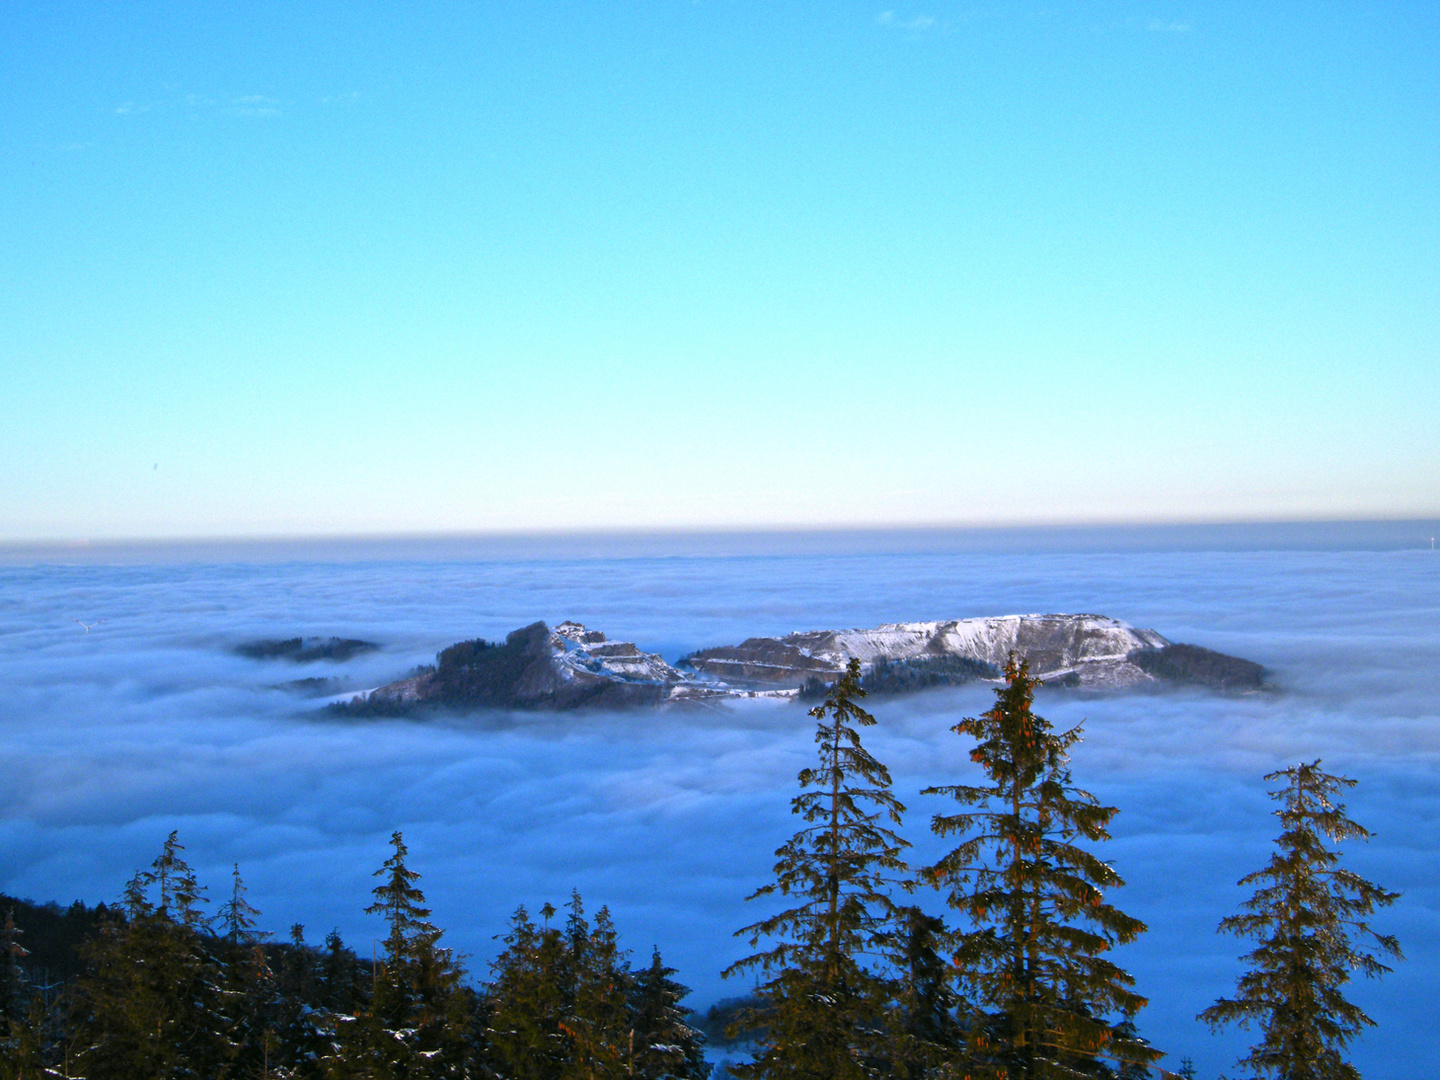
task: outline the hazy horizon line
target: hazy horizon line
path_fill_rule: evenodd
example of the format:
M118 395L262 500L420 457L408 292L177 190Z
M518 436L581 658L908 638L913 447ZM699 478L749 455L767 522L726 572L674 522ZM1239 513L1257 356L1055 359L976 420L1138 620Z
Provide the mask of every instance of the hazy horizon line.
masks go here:
M556 559L895 554L937 554L951 552L1070 552L1202 550L1395 550L1432 549L1440 517L1310 518L967 524L828 525L620 528L455 532L88 538L61 540L0 541L0 565L207 562L372 561L551 561Z

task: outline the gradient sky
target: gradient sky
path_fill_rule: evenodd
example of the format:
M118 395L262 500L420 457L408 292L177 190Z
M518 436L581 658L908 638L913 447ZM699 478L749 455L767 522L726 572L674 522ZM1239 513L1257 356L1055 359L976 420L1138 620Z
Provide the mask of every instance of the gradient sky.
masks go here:
M0 39L0 540L644 527L1431 516L1440 511L1440 9L1433 4L1092 3L1032 5L669 2L641 4L6 4Z

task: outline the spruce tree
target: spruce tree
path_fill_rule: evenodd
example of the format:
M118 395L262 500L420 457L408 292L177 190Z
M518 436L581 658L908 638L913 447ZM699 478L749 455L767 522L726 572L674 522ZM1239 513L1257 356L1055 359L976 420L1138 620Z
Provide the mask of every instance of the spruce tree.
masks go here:
M1103 841L1115 811L1072 784L1067 752L1082 738L1080 727L1059 734L1031 709L1037 681L1012 654L994 707L979 717L964 719L951 730L976 742L970 758L983 769L985 784L930 787L922 793L950 796L965 809L953 815L935 815L931 829L940 836L960 836L960 844L920 876L948 893L948 903L968 918L970 929L958 932L954 961L966 1007L966 1048L961 1058L969 1074L1023 1080L1085 1077L1102 1067L1097 1057L1144 1063L1160 1055L1113 1025L1107 1017L1131 1018L1146 1002L1131 989L1135 980L1103 955L1115 944L1133 941L1146 927L1106 902L1105 891L1123 883L1112 867L1073 841Z
M38 1048L30 1007L30 996L22 960L29 954L20 943L21 929L15 924L13 906L7 909L0 931L0 1078L20 1077L28 1071L37 1078L40 1074Z
M0 1036L0 1080L48 1080L52 1077L65 1076L69 1073L47 1068L46 1041L47 1031L55 1017L46 1007L41 995L37 994L30 998L24 1015L10 1022L8 1037Z
M1258 947L1241 958L1254 966L1238 980L1236 998L1222 999L1199 1015L1213 1028L1233 1022L1245 1028L1257 1025L1262 1039L1238 1065L1281 1080L1358 1080L1359 1073L1342 1055L1347 1045L1374 1020L1343 996L1342 989L1355 970L1374 978L1391 970L1376 956L1402 957L1396 938L1372 931L1368 919L1376 908L1391 905L1400 897L1339 866L1340 854L1325 843L1369 838L1369 832L1346 816L1346 807L1335 797L1357 781L1323 772L1318 760L1266 775L1266 782L1283 781L1283 786L1269 794L1280 803L1281 832L1268 865L1240 879L1241 886L1258 885L1241 914L1223 919L1219 931L1255 940Z
M628 1012L630 973L607 908L600 908L592 928L585 919L579 891L573 892L565 932L570 945L569 970L572 974L571 1006L561 1021L561 1029L569 1036L570 1050L560 1076L577 1080L617 1080L627 1074L631 1027Z
M904 1080L916 1080L934 1075L943 1064L954 1060L964 1040L955 1013L959 1000L953 988L948 953L954 938L941 918L926 914L917 906L909 906L900 911L898 931L892 946L891 965L896 974L895 1004L889 1015L887 1061L891 1072Z
M234 864L232 870L232 897L220 908L219 919L224 929L224 938L233 946L255 945L271 936L269 932L255 930L255 917L262 914L245 899L246 889L238 869L238 864Z
M522 904L512 916L509 932L502 938L506 946L491 966L491 980L486 995L487 1021L487 1050L491 1071L512 1080L550 1080L558 1075L571 1054L571 1040L561 1025L572 1009L574 977L570 951L558 928L548 925L556 910L547 903L541 910L545 923L537 927Z
M261 913L245 899L246 889L236 863L232 868L232 895L221 907L216 922L223 932L216 945L223 962L223 989L230 1025L228 1031L233 1057L229 1064L229 1076L240 1078L272 1076L285 1059L283 1042L279 1033L286 1007L282 999L282 989L262 945L271 933L256 929L256 919Z
M240 1080L253 1077L268 1078L275 1077L288 1060L280 1031L285 1008L279 984L262 946L258 944L227 947L225 966L225 992L228 999L227 1013L231 1020L229 1035L233 1048L233 1057L225 1075Z
M378 980L378 966L372 962L363 961L344 943L337 929L326 935L324 952L313 958L314 998L305 1000L287 1031L287 1046L294 1060L314 1065L299 1075L345 1076L347 1044L354 1042L360 1032L359 1024L368 1012L372 988ZM292 942L303 942L303 933L297 937L298 926L292 928ZM291 977L306 978L304 971L295 971ZM314 1007L304 1008L313 1001Z
M466 1002L460 986L462 975L449 950L438 946L443 932L427 921L430 914L417 883L420 875L406 866L407 849L399 830L391 836L393 854L374 875L383 879L372 891L376 901L365 909L366 913L382 915L389 927L382 958L376 963L371 1000L358 1017L340 1025L343 1053L329 1065L336 1076L363 1075L377 1080L466 1076L470 1057Z
M292 1065L318 1059L320 1048L320 1032L328 1026L318 974L318 958L315 950L305 943L303 925L293 923L289 935L289 943L276 947L277 959L275 965L276 999L277 1006L274 1022L278 1058Z
M341 1014L355 1012L365 1000L365 983L369 981L369 972L355 952L345 945L338 929L331 929L325 940L325 950L319 965L320 1001L327 1010Z
M201 904L204 892L184 858L176 833L172 832L150 870L137 873L125 887L122 913L107 923L81 950L86 967L74 990L70 1020L77 1048L74 1067L91 1080L178 1080L221 1075L234 1056L235 1047L229 1035L231 1019L224 1010L223 971L212 951Z
M907 845L886 823L899 825L904 808L891 792L889 771L862 747L858 729L876 722L857 702L862 696L859 660L852 660L824 701L808 713L817 720L818 766L798 773L801 794L792 799L792 811L807 824L776 852L775 881L756 890L749 899L780 895L796 904L738 931L754 948L767 938L772 945L731 965L726 976L753 970L766 977L755 990L762 1004L754 1018L766 1030L754 1062L731 1069L741 1077L841 1079L865 1075L881 1050L880 1028L892 989L876 965L889 940L895 909L888 890L905 868L900 854Z
M712 1070L703 1055L704 1036L689 1023L690 1011L680 1004L690 990L671 978L677 971L665 965L659 950L655 947L649 967L635 974L633 982L627 1075L646 1080L706 1080Z

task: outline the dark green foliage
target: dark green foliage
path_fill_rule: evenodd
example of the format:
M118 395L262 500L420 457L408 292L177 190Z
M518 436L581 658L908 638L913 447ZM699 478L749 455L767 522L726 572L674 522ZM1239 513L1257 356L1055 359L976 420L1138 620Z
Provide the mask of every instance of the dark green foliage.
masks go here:
M3 922L0 922L0 1038L5 1035L7 1022L19 1023L25 1015L30 994L24 969L24 960L30 955L21 943L22 930L15 923L13 905L4 909Z
M708 1043L723 1047L730 1047L739 1043L759 1041L764 1037L764 1027L758 1022L762 1001L753 994L724 998L713 1004L699 1021L699 1028L704 1034Z
M1153 1075L1145 1058L1152 1060L1160 1055L1152 1054L1119 1061L1115 1066L1113 1072L1116 1080L1147 1080ZM1130 1044L1149 1049L1149 1041L1139 1034L1136 1026L1133 1021L1127 1018L1114 1025L1112 1031L1114 1040L1119 1044Z
M703 1055L705 1038L692 1024L692 1014L679 1003L690 991L671 978L677 972L665 965L659 951L654 949L650 966L633 976L630 1005L631 1025L630 1048L627 1075L653 1080L706 1080L711 1070Z
M73 1063L77 1072L92 1080L171 1080L175 1078L215 1076L234 1058L222 989L223 973L212 949L213 939L204 934L203 896L173 831L150 870L138 873L126 887L122 913L102 927L98 936L81 947L86 970L76 985L69 1024L78 1037Z
M104 902L91 909L78 900L65 909L54 903L41 904L0 894L0 911L12 912L16 926L22 934L26 955L23 965L28 983L41 986L60 983L78 976L82 966L77 950L82 941L93 934L111 916Z
M246 946L253 945L269 937L269 932L255 931L255 917L261 913L245 900L246 890L236 863L232 868L232 897L221 908L219 917L227 942L233 946Z
M491 967L492 980L487 993L489 1031L487 1036L491 1066L498 1074L516 1080L545 1080L557 1076L569 1053L569 1038L560 1025L573 1008L573 964L568 943L557 928L548 925L554 910L548 903L542 910L546 923L537 927L522 904L512 917L510 929L503 939L506 947Z
M569 966L573 982L572 1006L560 1025L572 1047L560 1076L581 1078L618 1077L626 1075L633 1044L628 1005L630 976L626 959L620 952L608 909L601 907L592 928L585 919L579 892L573 892L564 934L570 950Z
M542 622L511 632L504 643L489 642L481 639L456 643L437 654L437 668L433 678L436 699L447 706L511 708L516 704L515 688L538 663L549 663L548 627Z
M31 994L22 964L28 953L20 943L21 931L14 921L14 909L6 908L0 927L0 1080L22 1076L20 1065L23 1061L27 1070L38 1076L39 1061L31 1022L30 1007Z
M309 1061L319 1056L322 1020L319 971L319 955L305 943L303 926L296 924L291 927L288 943L267 949L269 964L274 974L276 993L276 1006L273 1019L273 1029L278 1048L276 1057L283 1062ZM353 1008L353 1001L344 1003Z
M1239 1063L1241 1067L1284 1080L1358 1080L1359 1074L1342 1056L1348 1043L1373 1021L1340 992L1355 970L1374 978L1391 970L1361 943L1390 958L1402 957L1396 938L1374 932L1367 921L1376 908L1391 905L1400 897L1340 867L1340 855L1325 843L1368 838L1369 832L1349 818L1335 796L1356 781L1322 772L1319 760L1266 775L1266 782L1284 781L1284 786L1269 794L1280 803L1281 836L1267 866L1241 879L1240 884L1259 886L1239 914L1222 920L1220 931L1256 941L1258 947L1241 958L1254 967L1238 979L1236 998L1219 1000L1199 1016L1213 1027L1231 1023L1259 1028L1261 1039Z
M559 1023L570 1046L560 1077L624 1077L633 1046L628 1004L631 977L628 963L619 951L610 912L603 906L595 916L595 926L588 926L579 893L570 895L569 914L564 925L564 938L569 946L570 1008Z
M48 1010L41 996L37 994L28 999L24 1010L19 1015L0 1019L0 1080L41 1080L57 1074L46 1071L45 1045L54 1038L54 1015L52 1010Z
M355 1011L364 1000L368 982L373 982L373 963L360 958L345 945L338 930L332 930L325 939L325 950L319 961L319 1001L325 1008L334 1012L347 1013Z
M253 659L283 659L298 663L325 660L340 662L348 660L357 655L377 650L381 647L376 643L355 639L331 638L317 638L263 639L237 645L233 650L238 655Z
M462 975L449 950L438 946L443 932L427 921L430 913L417 882L420 875L406 866L407 848L399 831L390 838L394 853L374 875L383 879L373 890L375 900L365 912L382 916L388 927L383 959L375 967L371 997L354 1018L336 1018L340 1051L324 1063L326 1074L340 1077L362 1075L379 1080L468 1076L470 1060L468 1002L460 986Z
M941 686L961 685L979 679L995 679L1000 677L1000 671L995 665L968 657L956 656L934 656L895 660L878 659L861 677L859 686L869 695L882 696L909 693ZM799 695L801 700L823 700L835 684L812 675L801 687Z
M809 712L817 721L818 766L800 771L801 794L792 799L792 810L807 824L776 852L775 881L758 889L749 899L779 895L797 904L738 931L754 947L766 938L772 945L737 962L724 972L727 976L754 970L766 978L756 989L765 1035L754 1062L731 1070L742 1077L846 1078L866 1075L869 1061L881 1052L881 1031L891 990L877 963L890 938L895 910L888 889L905 869L900 853L907 845L885 822L899 825L904 808L891 793L889 772L862 747L857 728L876 722L857 702L863 696L858 661L854 660L824 702Z
M655 952L650 968L636 976L618 945L608 911L602 907L591 926L578 893L572 895L563 929L550 924L556 910L547 903L540 911L545 922L537 927L523 906L513 915L504 950L492 966L492 978L483 1002L487 1023L488 1065L494 1074L516 1080L561 1080L572 1077L704 1080L710 1071L702 1056L703 1037L688 1024L688 1012L678 1003L689 992L669 978L673 972Z
M1244 691L1264 689L1266 670L1262 665L1190 644L1173 644L1161 649L1143 649L1132 652L1127 659L1157 678L1176 683L1202 686L1223 691Z
M173 832L149 869L136 874L126 887L123 904L87 918L95 933L77 948L83 970L47 1012L45 995L35 994L10 1061L42 1062L59 1075L141 1080L160 1078L314 1077L316 1049L325 1044L323 990L315 975L322 960L298 938L286 945L265 945L253 922L259 913L244 900L244 886L235 870L230 901L221 907L219 936L211 932L202 908L203 892L182 855L183 849ZM52 911L52 930L86 914L81 904L60 916ZM346 949L347 985L355 985L360 964ZM35 1072L0 1070L0 1078L40 1076Z
M1098 1056L1144 1063L1160 1055L1105 1020L1112 1013L1127 1021L1146 1001L1130 989L1134 979L1103 956L1114 944L1132 941L1146 927L1105 902L1104 890L1123 884L1112 868L1072 840L1103 841L1115 812L1072 784L1067 753L1082 738L1079 727L1059 734L1030 708L1038 681L1012 655L994 707L978 718L965 718L952 730L977 741L970 758L984 770L986 784L931 787L924 793L948 795L963 807L957 814L935 816L931 828L940 836L959 836L961 843L937 863L921 871L922 879L948 892L948 903L966 917L971 928L957 932L954 959L965 1004L966 1064L976 1074L1027 1080L1094 1076Z
M342 692L352 684L347 680L324 677L310 677L277 684L275 688L289 691L304 697L320 697Z
M233 944L227 939L221 939L218 949L226 1017L229 1023L226 1029L230 1051L227 1075L235 1077L271 1076L274 1067L281 1064L283 1045L280 1030L285 1015L277 978L270 966L264 949L258 944Z
M886 1055L892 1074L908 1080L931 1076L943 1065L958 1059L965 1037L954 1015L959 1000L952 987L951 966L947 957L955 938L939 917L929 916L913 905L900 911L897 932L892 945L892 966L896 973L895 1002L888 1019L889 1038Z

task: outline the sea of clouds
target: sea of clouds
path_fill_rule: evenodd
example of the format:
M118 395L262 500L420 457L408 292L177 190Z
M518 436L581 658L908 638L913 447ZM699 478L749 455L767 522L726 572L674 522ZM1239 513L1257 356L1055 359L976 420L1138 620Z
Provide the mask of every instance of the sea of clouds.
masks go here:
M1173 1056L1192 1056L1203 1077L1228 1069L1247 1042L1242 1031L1212 1036L1193 1016L1232 988L1242 944L1213 931L1246 895L1235 880L1265 862L1276 828L1262 775L1304 759L1359 779L1348 807L1376 837L1346 850L1352 868L1405 896L1374 922L1399 937L1408 958L1386 979L1353 986L1353 996L1381 1025L1353 1054L1367 1076L1420 1076L1431 1060L1433 1010L1440 983L1440 555L1417 551L941 551L604 557L449 559L144 563L0 566L0 891L41 900L113 900L174 828L217 903L237 862L266 926L282 936L298 921L315 942L334 926L364 955L382 928L362 913L392 830L402 829L438 924L481 978L516 904L563 903L576 887L591 910L607 904L637 962L656 944L690 987L696 1007L746 990L717 973L746 950L732 932L763 913L743 898L768 878L774 850L794 829L795 773L813 760L813 723L797 705L756 702L710 711L454 717L447 720L339 722L277 684L308 676L343 676L364 687L391 680L459 638L496 637L531 621L573 619L673 659L695 648L795 630L1027 612L1097 612L1267 665L1281 692L1236 698L1186 691L1091 697L1042 692L1037 709L1059 727L1086 724L1073 758L1075 781L1121 809L1104 852L1128 883L1113 899L1151 929L1117 955L1153 1002L1138 1018L1142 1033ZM892 769L918 863L944 850L927 832L929 817L947 806L918 789L974 775L954 720L987 708L989 689L972 687L871 702L879 720L865 744ZM364 637L384 648L342 664L247 660L229 651L241 641L300 635Z

